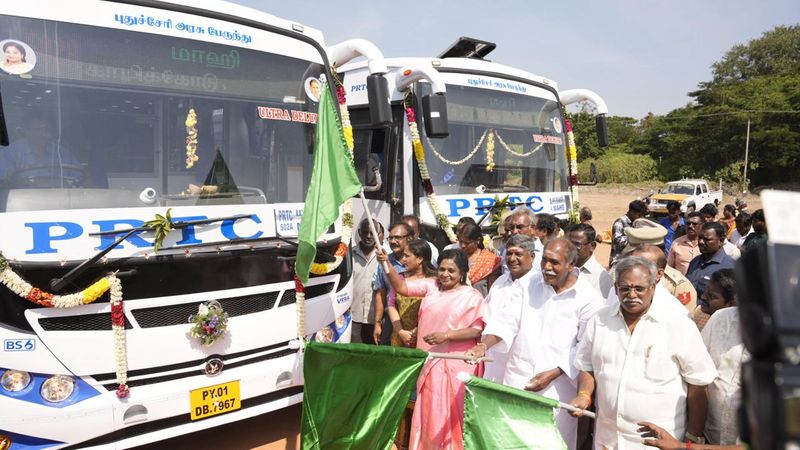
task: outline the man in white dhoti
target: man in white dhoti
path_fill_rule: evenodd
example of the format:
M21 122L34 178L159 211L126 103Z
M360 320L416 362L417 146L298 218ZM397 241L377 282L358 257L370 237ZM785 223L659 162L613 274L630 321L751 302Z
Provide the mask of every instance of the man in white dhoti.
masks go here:
M519 311L520 306L527 294L530 277L536 272L532 270L535 256L535 240L529 236L521 234L517 234L508 239L504 250L506 263L508 270L496 280L492 286L486 299L489 307L489 318L498 317L498 320L503 320L503 315L509 309ZM486 351L486 356L493 361L485 362L484 378L498 383L502 383L509 355L506 349L495 346Z
M530 391L565 402L574 398L577 392L577 369L573 364L577 346L586 323L603 305L603 298L585 279L580 277L574 265L577 257L577 251L574 245L566 239L553 239L545 245L540 273L535 271L530 278L526 295L496 315L491 315L482 336L482 341L467 353L475 358L483 356L487 350L496 346L501 349L508 349L509 356L503 378L503 384ZM574 449L576 445L577 420L561 408L556 414L557 425L569 449Z

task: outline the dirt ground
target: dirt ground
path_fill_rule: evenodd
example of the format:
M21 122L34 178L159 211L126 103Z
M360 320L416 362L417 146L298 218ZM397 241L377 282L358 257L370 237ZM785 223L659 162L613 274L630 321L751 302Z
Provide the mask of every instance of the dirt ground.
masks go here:
M233 450L292 450L300 448L299 429L301 414L300 404L289 408L239 422L185 436L179 437L141 448L138 450L153 450L167 448L177 450L193 450L199 448L211 448ZM580 204L591 208L593 215L593 225L599 233L610 229L613 221L625 213L629 202L649 194L651 190L633 187L616 186L612 188L596 187L582 187L579 193ZM595 254L596 258L606 267L611 247L606 244L599 244ZM756 195L746 197L750 212L760 208L762 204ZM734 203L734 198L726 197L724 203Z

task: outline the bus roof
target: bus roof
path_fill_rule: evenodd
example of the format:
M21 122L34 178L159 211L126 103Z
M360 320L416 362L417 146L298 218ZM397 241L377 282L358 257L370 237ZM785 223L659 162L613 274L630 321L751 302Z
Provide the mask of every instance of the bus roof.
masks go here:
M184 6L191 9L200 10L205 10L224 15L235 16L241 18L257 21L283 29L303 34L310 37L319 42L324 46L325 44L322 32L317 29L303 25L291 20L279 18L264 11L223 0L158 0L154 3L167 3Z
M444 58L422 57L403 57L399 58L386 58L386 64L390 69L394 69L406 66L432 66L435 68L453 69L500 74L520 78L553 87L557 91L558 87L556 82L547 78L520 69L489 61L479 59L467 58ZM367 67L365 61L359 61L342 67L340 71L352 71Z

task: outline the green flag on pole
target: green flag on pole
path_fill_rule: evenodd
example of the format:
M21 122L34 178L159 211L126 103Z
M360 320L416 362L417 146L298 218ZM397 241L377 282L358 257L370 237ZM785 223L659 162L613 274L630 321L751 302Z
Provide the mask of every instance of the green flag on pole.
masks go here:
M311 265L316 255L316 245L318 238L338 219L340 206L347 200L359 192L361 185L355 170L350 153L345 142L342 129L329 88L325 82L321 90L321 95L315 139L314 160L310 184L306 198L298 235L299 243L296 259L296 274L303 284L307 283Z
M332 344L309 342L305 349L303 365L305 382L301 431L302 450L389 450L391 446L404 410L415 387L418 376L427 356L425 352L409 348L355 344Z
M555 400L471 376L466 383L467 387L464 409L464 450L495 449L515 450L532 449L553 450L568 449L556 425L554 410L560 404Z

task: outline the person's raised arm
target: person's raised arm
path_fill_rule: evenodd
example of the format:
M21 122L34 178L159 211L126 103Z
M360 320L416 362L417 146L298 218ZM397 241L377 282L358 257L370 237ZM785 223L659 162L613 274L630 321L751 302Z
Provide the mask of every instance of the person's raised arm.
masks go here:
M397 273L392 264L383 264L388 261L388 255L381 249L379 249L377 255L378 260L385 268L389 268L386 274L392 288L397 294L406 296L409 295L405 280L404 278Z

